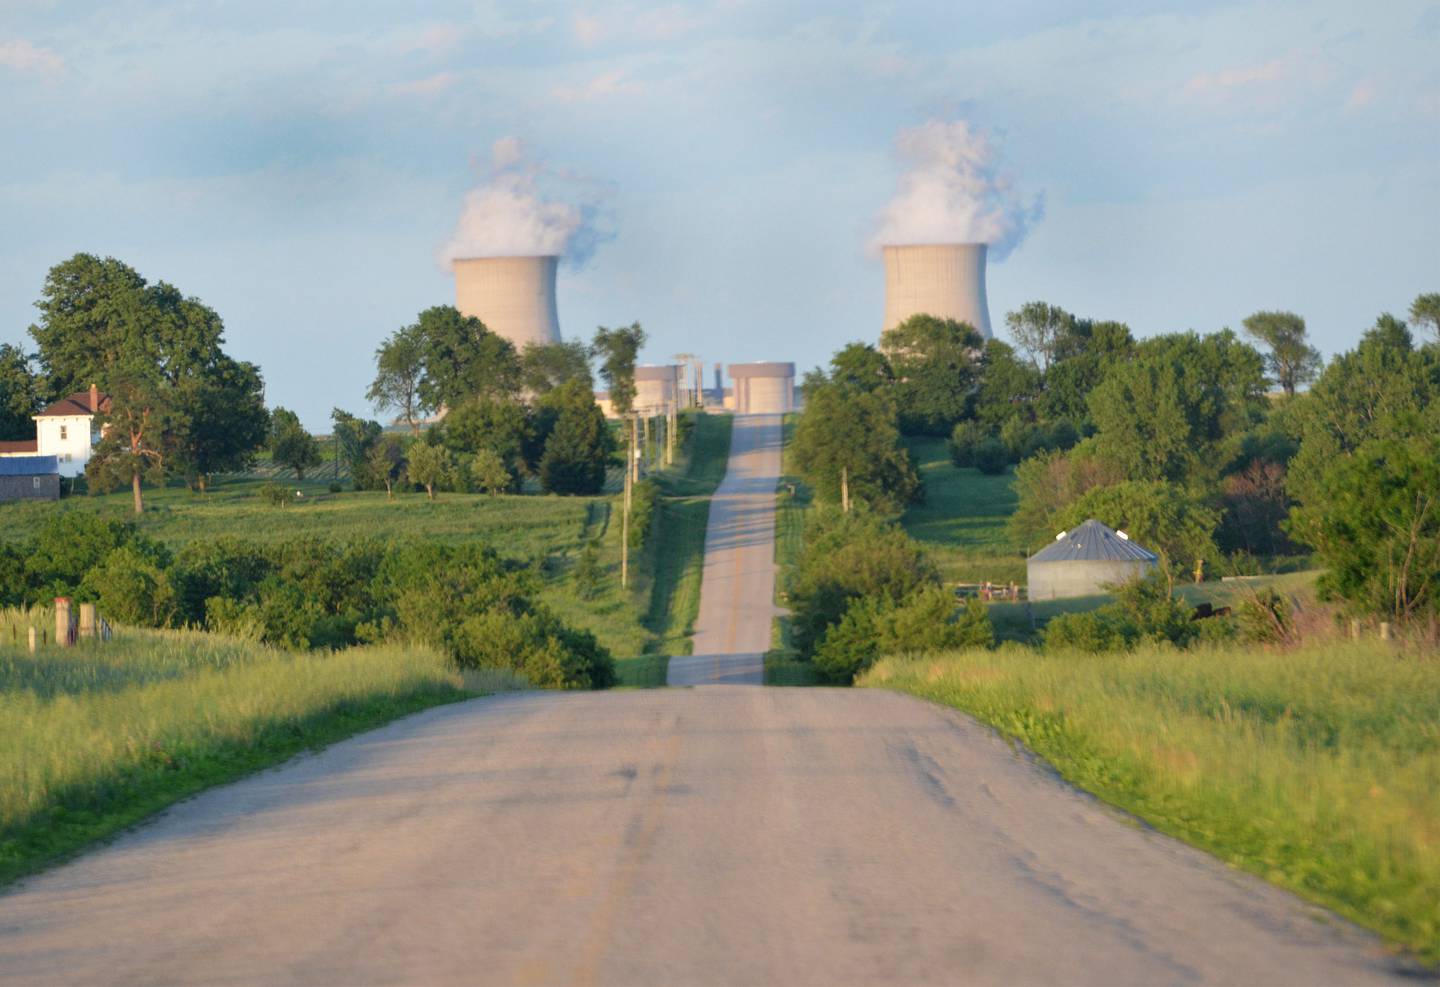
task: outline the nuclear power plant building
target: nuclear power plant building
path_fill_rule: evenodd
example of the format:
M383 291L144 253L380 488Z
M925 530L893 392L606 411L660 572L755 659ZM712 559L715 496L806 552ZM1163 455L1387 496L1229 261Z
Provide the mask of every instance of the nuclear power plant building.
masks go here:
M640 365L635 368L635 388L634 409L642 415L655 415L668 413L673 404L678 410L682 369L679 365Z
M557 255L541 256L497 257L457 259L453 264L456 286L456 308L464 315L480 319L488 329L509 340L520 351L528 345L560 342L556 295Z
M985 283L987 245L982 243L886 245L882 249L885 274L885 309L883 329L887 332L915 314L924 314L969 323L987 339L992 337Z
M733 381L733 409L738 414L771 414L788 412L795 409L795 367L794 363L770 362L731 364L728 371Z

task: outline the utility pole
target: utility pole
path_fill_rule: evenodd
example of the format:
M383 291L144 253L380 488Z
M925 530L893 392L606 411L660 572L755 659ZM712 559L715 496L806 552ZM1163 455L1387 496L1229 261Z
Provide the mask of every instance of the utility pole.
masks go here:
M841 486L842 508L842 512L848 514L850 509L848 482L848 466L842 466Z

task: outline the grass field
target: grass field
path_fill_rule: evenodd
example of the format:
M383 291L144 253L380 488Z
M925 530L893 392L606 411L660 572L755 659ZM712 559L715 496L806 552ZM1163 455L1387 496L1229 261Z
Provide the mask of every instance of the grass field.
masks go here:
M44 623L49 614L26 615L9 610L0 619L0 809L0 885L34 871L110 835L180 799L420 709L472 696L474 687L437 654L419 648L363 647L332 653L292 654L229 638L196 632L121 630L112 642L65 649L43 648L35 656L9 646L12 627Z
M990 477L972 468L957 468L951 461L946 439L916 437L905 440L925 483L926 503L909 507L900 522L911 536L923 544L947 582L1025 583L1025 549L1010 538L1005 527L1017 504L1011 473Z
M1165 831L1335 910L1434 961L1440 960L1440 661L1398 656L1379 641L1319 644L1288 653L1225 649L1178 652L1168 648L1099 656L1043 655L1021 647L882 661L860 684L899 690L959 708L1016 739L1050 761L1066 778Z
M131 512L129 491L67 498L59 504L34 502L0 504L0 540L19 541L30 537L57 510L82 512L133 523L143 533L176 549L193 540L226 536L273 542L305 535L338 541L369 537L487 543L506 557L534 564L543 579L541 597L566 621L591 631L621 660L666 653L666 648L685 647L698 603L698 588L709 493L723 476L728 448L729 416L700 416L675 468L654 474L670 499L659 508L652 547L631 561L637 592L619 588L620 542L617 482L607 483L607 495L591 497L442 493L432 502L423 493L403 492L389 499L384 492L360 491L329 492L329 475L297 484L292 477L284 484L303 495L278 508L259 497L260 479L230 479L214 484L204 496L181 487L146 488L146 512L138 517ZM603 579L593 595L578 594L572 576L576 559L590 540L598 538ZM622 663L621 672L647 666L648 661Z

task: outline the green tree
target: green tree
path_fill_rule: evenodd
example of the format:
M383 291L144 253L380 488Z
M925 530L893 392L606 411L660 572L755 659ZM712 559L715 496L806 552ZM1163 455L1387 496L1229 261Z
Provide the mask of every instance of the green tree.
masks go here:
M1075 326L1075 318L1063 309L1041 301L1025 303L1018 311L1007 313L1005 319L1008 330L1019 348L1028 354L1038 370L1043 374L1061 357Z
M788 586L797 646L805 656L811 656L832 626L839 623L852 601L863 598L875 599L878 605L897 604L918 589L940 585L938 572L923 550L898 527L870 514L818 511L807 524L806 539Z
M1418 296L1411 305L1409 312L1411 323L1426 330L1434 338L1436 343L1440 343L1440 293L1429 293Z
M1030 362L1019 359L1012 347L1000 340L991 340L986 343L981 368L979 386L974 404L975 418L993 430L1017 419L1032 421L1035 416L1035 403L1041 393L1043 376Z
M410 481L424 487L430 500L435 499L435 488L446 486L453 481L454 459L453 454L442 445L429 443L422 441L414 441L409 448L407 474Z
M156 318L148 284L138 272L117 259L97 257L81 253L49 269L37 307L41 318L28 330L39 346L39 358L52 393L59 396L88 388L91 383L106 383L110 369L133 353L135 337L142 335L152 321L156 330L163 329L166 321Z
M474 454L468 465L468 470L471 481L476 489L491 496L510 490L513 482L513 478L504 461L493 449L483 448Z
M984 340L974 328L964 323L925 315L915 315L883 334L881 347L892 367L896 381L893 389L901 431L907 434L948 436L955 423L970 416L974 390L979 378L979 361L984 348Z
M1232 458L1243 433L1263 414L1264 377L1260 355L1227 331L1204 339L1192 333L1150 339L1138 349L1135 358L1113 366L1089 398L1089 408L1098 431L1094 439L1095 455L1122 475L1138 480L1164 480L1184 484L1214 482L1221 466Z
M1314 546L1325 571L1321 578L1321 592L1345 599L1355 612L1373 614L1403 622L1440 615L1440 441L1434 431L1402 438L1377 439L1363 443L1349 455L1333 460L1323 474L1323 481L1306 501L1292 511L1291 531L1300 533Z
M995 635L985 604L973 599L957 610L955 596L941 586L923 586L897 602L883 596L857 598L850 603L840 621L827 630L813 657L814 668L824 680L847 685L881 657L908 654L929 654L962 648L991 647Z
M426 407L454 409L470 399L514 400L521 388L521 362L513 344L489 330L479 319L463 315L452 306L436 306L421 312L413 328L421 342L425 370L416 389L420 399Z
M1309 383L1317 377L1323 364L1319 351L1308 343L1304 319L1294 313L1282 311L1260 311L1246 318L1243 323L1246 334L1269 348L1266 364L1271 376L1287 395L1293 396L1299 387Z
M1335 357L1308 392L1286 409L1287 421L1300 445L1288 469L1287 488L1293 498L1302 504L1325 499L1324 472L1336 461L1350 456L1366 442L1440 433L1440 350L1432 347L1415 348L1407 326L1390 315L1382 315L1373 328L1365 333L1356 349ZM1310 534L1292 522L1291 535L1312 545Z
M830 380L837 384L854 387L864 391L872 391L886 387L894 383L894 375L889 361L885 355L872 345L859 342L848 344L832 356Z
M544 490L551 493L585 495L597 494L603 489L608 461L614 447L611 433L588 385L580 380L573 380L559 387L553 394L560 412L546 444L539 468L540 481Z
M424 340L418 325L410 325L395 331L376 351L376 376L368 388L366 397L378 411L394 411L418 436L420 420L435 409L423 398L421 386L426 374Z
M344 462L357 489L365 489L379 485L378 478L371 478L369 467L370 454L383 433L383 428L378 422L362 419L339 408L333 408L331 414L333 433L339 459Z
M0 441L34 439L36 432L33 416L40 410L40 392L39 383L30 368L30 358L18 347L8 343L0 345Z
M579 341L567 341L547 344L533 344L526 346L520 355L522 385L529 394L537 397L542 396L572 380L582 380L587 388L593 388L593 378L590 366L590 355L586 345Z
M87 480L98 490L108 490L127 482L131 485L133 510L136 515L143 513L142 479L164 482L164 439L167 429L175 420L175 391L166 387L158 365L132 343L128 355L123 355L107 370L111 409L101 422L103 439L96 446L86 467Z
M404 447L398 438L392 435L381 435L372 446L366 458L366 487L384 486L388 498L393 498L393 487L405 473L407 464Z
M868 392L840 385L815 383L808 387L806 408L795 429L791 447L794 463L821 500L848 507L851 502L862 502L883 511L898 511L914 500L921 490L919 478L906 450L901 446L895 406L887 392Z
M637 321L628 327L613 328L598 327L589 350L600 363L600 374L609 391L612 409L623 417L631 412L636 391L634 373L639 351L645 343L646 334Z
M321 464L321 454L317 440L303 427L295 413L282 407L276 407L271 414L269 441L270 450L274 461L295 471L297 479L303 482L305 471Z
M1043 376L1042 387L1037 403L1037 418L1050 422L1068 421L1077 431L1090 431L1089 394L1104 378L1109 369L1131 358L1135 349L1135 343L1128 327L1122 323L1107 321L1076 320L1073 333L1063 350L1063 358L1050 365Z
M164 438L169 467L196 483L203 494L213 473L240 472L252 463L256 452L265 446L271 421L264 405L264 386L258 367L248 362L237 362L221 352L202 370L182 380L176 385L171 429Z
M532 424L525 407L516 401L482 397L469 400L453 408L446 416L440 433L446 446L458 454L472 454L491 449L500 459L510 475L510 486L517 486L526 465L526 451L530 438Z
M1007 526L1010 534L1019 544L1030 547L1044 546L1062 528L1056 526L1055 517L1070 504L1092 489L1119 482L1121 475L1096 458L1092 442L1086 441L1067 452L1047 451L1022 461L1015 470L1014 488L1017 498L1017 507Z

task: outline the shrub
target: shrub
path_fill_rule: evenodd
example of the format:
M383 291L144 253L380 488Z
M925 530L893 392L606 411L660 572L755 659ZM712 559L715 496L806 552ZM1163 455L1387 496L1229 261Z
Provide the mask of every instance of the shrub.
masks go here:
M1138 636L1134 627L1113 609L1103 607L1094 611L1061 614L1051 619L1044 628L1042 640L1045 651L1072 650L1090 653L1098 653L1127 650Z
M817 649L813 660L817 672L828 681L848 684L881 657L905 653L927 653L967 647L990 647L994 640L993 628L985 605L977 600L967 601L956 620L956 600L949 591L939 586L928 586L917 590L897 604L883 597L865 597L852 601L839 623L830 628Z
M1011 461L1009 451L1004 443L1000 439L990 436L978 444L975 448L973 455L974 466L981 472L987 475L999 475L1005 473Z
M574 576L577 592L582 599L592 599L600 589L601 573L599 561L599 539L591 539L585 545L576 561Z
M1173 594L1163 574L1156 572L1143 579L1133 580L1115 588L1115 601L1090 612L1061 615L1051 620L1044 630L1043 641L1046 649L1071 649L1095 653L1128 649L1140 642L1167 642L1182 648L1195 640L1200 631L1189 604Z
M1292 607L1289 600L1272 588L1267 587L1255 593L1240 603L1238 610L1239 633L1246 642L1272 644L1288 644L1295 640L1295 629Z
M291 499L291 493L288 488L273 481L267 481L256 490L256 495L268 502L273 506L284 507Z
M816 511L807 525L805 544L797 560L788 589L791 602L796 643L802 654L810 655L831 626L839 622L853 599L871 597L897 602L923 586L939 585L938 572L919 546L894 524L858 511L848 514L831 511Z
M148 557L134 546L126 545L110 552L101 564L88 573L82 585L82 594L97 600L102 614L118 623L149 627L161 627L169 624L177 612L175 595L165 572L154 558Z
M338 482L332 481L328 486L329 493L336 494L342 492L342 485Z
M647 478L632 487L631 515L629 523L628 540L631 551L638 551L646 544L653 522L658 491L658 487L654 480Z
M949 443L949 452L954 465L962 468L973 467L976 448L990 435L989 431L979 422L971 420L958 423L952 431Z

